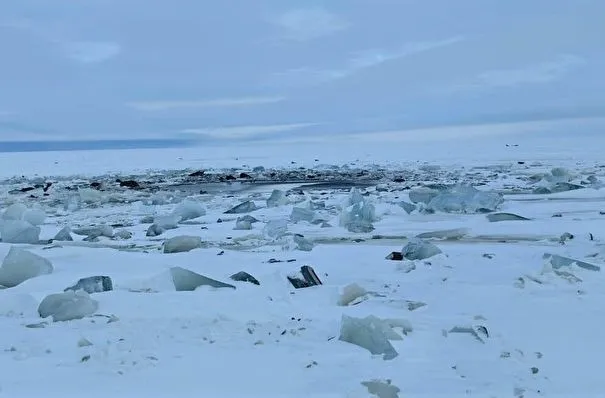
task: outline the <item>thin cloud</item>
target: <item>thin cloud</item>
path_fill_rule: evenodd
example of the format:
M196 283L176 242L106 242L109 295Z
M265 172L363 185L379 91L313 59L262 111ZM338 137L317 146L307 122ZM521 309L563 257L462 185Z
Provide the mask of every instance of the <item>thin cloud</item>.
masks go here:
M526 85L544 84L556 81L564 78L571 72L586 63L584 59L578 56L565 54L559 56L554 60L526 66L521 68L501 69L497 69L484 72L478 75L470 82L463 84L456 85L445 91L453 92L486 90L488 89L507 88L511 88Z
M227 98L193 101L139 101L127 103L126 105L137 110L149 112L160 111L184 109L190 109L216 107L234 107L260 105L277 103L285 100L285 97L277 96L269 96L265 97L253 97L231 98Z
M322 8L308 8L304 9L296 9L290 10L280 15L272 22L280 28L283 32L283 38L296 41L305 41L312 40L327 36L346 29L348 25L342 18Z
M219 139L239 139L250 138L262 134L284 132L291 131L311 126L318 125L313 123L299 123L297 124L265 125L238 126L230 127L205 128L197 129L187 129L182 131L182 133L191 136Z
M89 64L102 62L118 56L121 52L121 48L119 44L111 42L73 42L71 43L66 43L62 45L67 56L67 57L80 63Z
M341 79L349 77L366 69L378 66L387 62L399 59L440 48L452 45L465 39L461 36L455 36L446 39L435 41L428 41L407 43L396 49L372 49L355 53L348 59L343 67L331 69L317 69L305 67L293 69L283 72L275 74L271 80L273 84L280 85L308 85L319 84L334 80Z

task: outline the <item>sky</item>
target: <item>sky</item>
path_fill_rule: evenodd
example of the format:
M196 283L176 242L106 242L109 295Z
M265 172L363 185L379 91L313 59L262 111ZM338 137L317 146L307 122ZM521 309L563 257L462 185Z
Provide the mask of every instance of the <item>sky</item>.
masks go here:
M334 0L330 1L238 0L85 0L2 0L0 7L0 141L124 139L235 141L280 139L285 137L418 128L424 126L517 122L538 119L605 117L605 23L605 3L601 0Z

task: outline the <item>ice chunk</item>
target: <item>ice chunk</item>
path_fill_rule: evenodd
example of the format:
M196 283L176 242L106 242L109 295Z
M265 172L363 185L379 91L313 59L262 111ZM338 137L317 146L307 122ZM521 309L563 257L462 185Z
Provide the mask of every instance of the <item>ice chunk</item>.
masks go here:
M153 237L161 235L165 230L156 224L151 224L147 230L146 235L148 237Z
M423 260L434 256L443 252L435 245L429 242L427 242L419 238L411 238L407 244L403 247L402 252L403 257L409 260Z
M200 217L206 215L206 211L204 207L198 202L194 200L187 198L180 203L173 211L172 215L176 217L180 217L180 221L184 221ZM169 228L163 227L167 230Z
M230 279L235 280L233 281L248 282L256 285L260 285L259 281L254 277L248 273L243 271L241 271L237 273L230 276Z
M73 291L82 290L90 294L101 292L109 291L113 290L113 284L111 278L107 276L94 276L83 278L78 280L78 282L74 285L65 289L65 292L73 290Z
M553 269L557 270L563 267L568 267L574 264L581 268L592 271L600 271L600 266L588 263L580 260L576 260L571 258L549 253L544 253L543 258L549 261Z
M249 224L253 224L259 222L259 220L254 217L250 215L243 215L245 216L238 217L237 220L242 221L246 221L251 223Z
M302 235L298 234L293 235L293 240L296 245L296 248L301 251L310 251L313 249L314 245L312 242L307 239Z
M36 316L36 310L39 302L30 294L16 294L12 292L0 292L0 316L15 317L25 316L26 317L31 317Z
M93 239L98 237L103 236L111 238L114 234L113 228L108 225L101 224L101 225L94 226L84 227L73 229L73 233L77 235L85 236L89 239Z
M372 222L376 220L374 205L365 201L362 201L346 208L342 212L340 216L340 225L346 228L349 232L358 233L367 233L373 231L374 229Z
M84 291L81 290L77 291L70 291L62 293L49 295L43 299L38 308L39 315L43 318L52 316L54 322L67 321L76 319L80 319L93 314L97 311L99 306L97 301L90 298L89 294Z
M488 212L495 211L504 201L503 197L500 193L480 191L470 185L458 185L434 197L426 207L431 211L439 211L449 213L469 213Z
M23 220L28 222L31 224L36 226L44 224L45 219L46 215L44 211L40 209L27 209L23 214Z
M416 235L417 238L424 239L439 239L454 240L458 240L462 238L468 234L469 230L466 228L458 228L454 229L441 230L428 232L427 232Z
M47 259L23 249L14 246L11 247L0 268L0 285L7 287L14 287L27 280L38 276L53 273L53 268L52 263Z
M411 202L415 204L419 203L428 204L434 197L438 196L440 192L437 190L422 187L414 189L409 192L409 198Z
M80 201L86 203L97 203L102 201L103 200L103 196L101 192L97 190L89 188L80 188L78 190Z
M66 197L63 208L64 207L65 212L66 211L70 211L72 212L78 210L81 206L80 202L81 204L80 196L76 194L71 194Z
M121 229L117 231L116 231L113 237L115 239L127 240L132 238L133 234L129 231L125 229Z
M288 200L284 192L280 190L276 189L274 190L273 190L270 196L266 201L267 205L268 208L281 206L287 204Z
M257 207L253 201L248 200L224 212L224 214L241 214L251 212L258 209L257 208Z
M487 215L487 219L491 222L512 221L525 221L529 220L528 218L511 213L493 213Z
M163 230L167 230L174 229L178 228L178 223L183 220L182 214L172 214L174 215L159 216L155 217L153 221L155 225Z
M164 242L163 249L164 253L173 253L186 252L190 251L194 249L201 248L203 244L201 237L197 236L193 236L181 235L168 239Z
M24 214L27 210L27 206L18 202L7 207L5 211L4 211L2 215L2 219L7 220L22 220Z
M216 288L236 288L235 286L218 281L204 276L184 268L180 267L172 267L170 271L175 288L178 291L192 291L201 286L210 286Z
M298 207L294 207L292 210L290 217L290 221L296 223L300 221L304 221L311 222L315 216L315 214L313 210L306 208Z
M252 229L252 225L250 221L246 220L241 220L243 219L238 218L235 225L234 230L250 230Z
M4 220L0 226L0 233L3 243L10 243L35 244L39 243L40 227L33 225L26 221L20 220Z
M69 226L65 226L57 233L53 239L55 241L73 241L73 239L71 235L71 229Z
M263 233L268 237L274 239L279 238L283 236L287 233L287 220L272 220L267 223L263 229Z
M352 188L349 194L348 201L348 206L352 206L358 204L360 204L364 202L364 197L360 190L358 188L354 187L355 188Z
M404 209L404 212L405 210L407 214L410 214L417 209L417 206L411 203L409 203L405 201L401 201L399 204L400 207Z
M356 318L343 315L339 340L357 345L368 350L371 354L375 355L382 354L384 360L391 360L398 356L397 352L390 342L384 331L389 327L376 317Z
M379 398L399 398L399 393L401 390L396 386L391 384L391 379L383 380L385 381L376 379L375 380L367 381L362 382L361 384L366 387L369 393Z
M348 285L344 287L340 297L337 304L340 306L346 306L353 302L359 298L365 296L368 292L362 287L355 283Z

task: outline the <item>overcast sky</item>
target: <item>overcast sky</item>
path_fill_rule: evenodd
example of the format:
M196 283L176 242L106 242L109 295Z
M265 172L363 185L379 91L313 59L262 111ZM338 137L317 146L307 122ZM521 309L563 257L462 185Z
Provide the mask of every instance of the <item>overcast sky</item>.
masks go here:
M381 130L433 125L564 117L605 116L605 23L605 0L334 0L330 1L294 0L172 0L1 0L0 11L0 140L154 138L205 137L211 139L265 138L295 134L340 133L355 130Z

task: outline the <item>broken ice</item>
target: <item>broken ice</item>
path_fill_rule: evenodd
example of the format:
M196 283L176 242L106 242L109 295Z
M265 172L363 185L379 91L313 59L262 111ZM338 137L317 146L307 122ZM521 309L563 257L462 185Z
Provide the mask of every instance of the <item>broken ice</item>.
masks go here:
M495 211L504 201L503 195L498 193L481 191L469 185L458 185L440 193L431 199L427 206L427 210L435 212L458 213L483 213Z
M102 292L109 291L113 290L113 286L111 278L107 276L93 276L91 277L83 278L79 280L76 284L65 289L64 292L68 291L73 290L73 291L82 290L89 294Z
M84 291L80 290L78 291L70 291L62 293L49 295L43 299L38 308L39 315L43 318L52 316L54 322L66 321L80 319L93 314L97 311L99 306L97 301L90 298L89 294Z
M53 268L52 263L47 259L24 249L18 247L12 246L3 261L0 271L0 285L7 287L14 287L29 279L39 276L53 273Z
M357 345L368 350L371 354L376 355L381 354L384 360L391 360L399 355L389 340L400 340L403 338L392 329L394 327L401 327L405 333L411 331L411 326L408 322L401 320L382 320L374 316L369 316L365 318L356 318L343 315L339 340Z
M402 252L403 257L409 260L423 260L434 256L442 253L442 251L435 245L429 242L427 242L419 238L411 238L407 244L403 247Z
M203 244L201 237L197 236L192 236L183 235L179 236L173 237L164 241L163 249L164 253L173 253L186 252L190 251L194 249L201 248Z
M40 239L39 237L41 230L39 226L35 226L24 220L4 220L0 225L0 235L4 243L27 244L38 244Z

